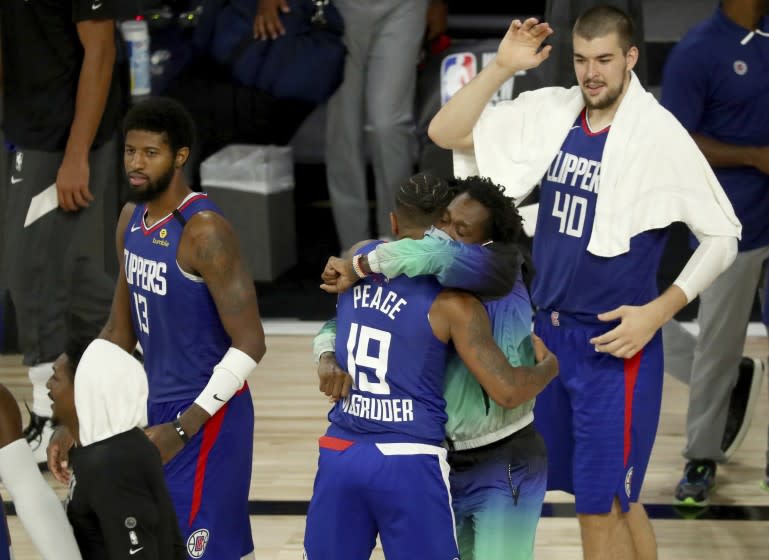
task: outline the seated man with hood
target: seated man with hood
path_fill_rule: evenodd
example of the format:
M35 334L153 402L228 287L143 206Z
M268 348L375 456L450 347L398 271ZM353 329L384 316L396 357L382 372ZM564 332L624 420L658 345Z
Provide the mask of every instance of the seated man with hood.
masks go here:
M47 384L53 404L54 418L69 430L77 443L70 452L69 459L73 474L70 480L67 513L84 560L150 559L167 560L187 558L172 503L164 480L160 455L156 447L147 437L142 429L147 423L147 379L141 364L118 346L105 340L98 339L93 341L72 341L54 363L54 373Z

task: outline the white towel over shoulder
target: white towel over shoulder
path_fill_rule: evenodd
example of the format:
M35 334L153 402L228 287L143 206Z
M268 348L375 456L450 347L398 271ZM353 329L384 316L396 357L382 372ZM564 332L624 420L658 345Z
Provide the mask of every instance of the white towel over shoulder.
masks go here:
M594 223L588 251L597 256L612 257L628 252L632 237L642 232L663 227L678 221L683 222L697 235L741 237L741 226L726 195L707 161L692 138L671 113L664 109L651 94L644 90L633 73L631 82L612 123L604 149ZM513 101L501 103L484 111L473 131L474 153L454 152L454 171L456 176L482 175L507 188L507 194L520 201L532 191L546 173L584 105L579 86L569 88L545 88L523 93Z

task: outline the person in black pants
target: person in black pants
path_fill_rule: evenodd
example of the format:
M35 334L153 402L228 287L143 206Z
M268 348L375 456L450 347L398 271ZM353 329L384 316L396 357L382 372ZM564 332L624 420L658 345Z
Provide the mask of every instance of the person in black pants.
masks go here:
M147 379L142 367L133 357L111 342L99 338L88 345L74 340L68 343L67 350L58 357L54 364L54 373L47 385L53 404L54 418L69 430L75 438L76 446L70 451L69 460L73 472L70 478L67 513L84 560L164 560L183 559L187 557L178 526L174 509L165 483L159 451L140 428L146 424Z
M65 313L75 313L84 325L101 326L108 316L114 281L104 270L118 270L109 241L118 215L117 196L122 177L117 157L121 150L116 138L124 95L119 74L115 72L117 53L115 26L120 2L113 0L36 1L10 0L0 2L0 39L3 109L2 127L6 149L0 149L0 158L5 159L0 184L4 199L1 231L4 279L15 308L19 346L33 386L30 423L24 431L39 464L47 461L45 452L51 432L50 407L44 388L54 359L63 351L66 343Z

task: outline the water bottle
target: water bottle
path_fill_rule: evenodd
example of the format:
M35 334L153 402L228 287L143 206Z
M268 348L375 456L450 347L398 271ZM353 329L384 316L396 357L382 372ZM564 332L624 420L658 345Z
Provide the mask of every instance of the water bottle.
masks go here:
M142 19L123 21L120 26L123 36L127 45L130 65L131 94L133 98L149 95L151 91L150 64L150 55L149 34L147 22Z

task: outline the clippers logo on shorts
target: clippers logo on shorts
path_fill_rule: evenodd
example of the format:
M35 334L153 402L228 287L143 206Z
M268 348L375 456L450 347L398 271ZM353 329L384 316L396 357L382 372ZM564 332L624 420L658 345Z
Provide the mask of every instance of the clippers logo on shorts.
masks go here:
M554 326L560 326L559 316L559 312L557 311L552 311L550 316L551 320L551 324Z
M739 76L743 76L748 73L748 68L747 63L741 60L736 60L733 65L734 72Z
M474 78L477 72L477 64L475 55L471 53L465 52L450 55L443 59L441 66L441 104L444 105L453 95Z
M633 467L630 467L626 475L625 480L625 491L628 498L631 496L632 482L633 471Z
M209 540L209 531L206 529L199 529L190 535L187 542L187 548L189 556L193 558L200 558L204 555L207 544Z
M23 164L23 154L22 152L18 152L16 153L15 162L15 168L17 172L21 172Z

